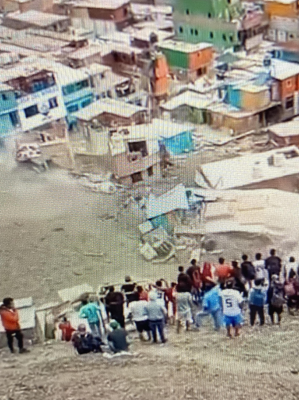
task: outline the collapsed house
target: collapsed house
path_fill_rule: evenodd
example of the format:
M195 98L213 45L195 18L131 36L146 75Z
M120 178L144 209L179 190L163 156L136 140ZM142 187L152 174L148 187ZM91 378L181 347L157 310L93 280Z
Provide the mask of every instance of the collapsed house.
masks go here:
M229 189L255 189L270 188L283 190L293 192L298 192L299 188L299 149L295 146L291 146L280 149L277 149L262 153L251 154L201 165L196 173L195 182L202 188L222 190Z

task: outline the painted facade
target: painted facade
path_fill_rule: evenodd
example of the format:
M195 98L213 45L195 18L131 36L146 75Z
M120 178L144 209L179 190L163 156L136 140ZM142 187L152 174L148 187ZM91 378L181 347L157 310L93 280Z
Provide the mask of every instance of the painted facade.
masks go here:
M175 0L173 16L176 37L181 40L192 43L206 42L214 44L218 48L226 48L242 46L248 47L254 47L261 42L265 23L263 13L258 10L247 11L243 6L240 0L207 0L203 1L181 0Z
M171 72L181 79L192 80L207 73L212 64L214 51L211 44L205 43L193 44L175 41L165 41L159 46L161 50L166 57Z
M15 94L11 87L6 85L0 84L0 137L6 136L11 132L19 128L20 126L20 122L18 113L17 108L17 103Z

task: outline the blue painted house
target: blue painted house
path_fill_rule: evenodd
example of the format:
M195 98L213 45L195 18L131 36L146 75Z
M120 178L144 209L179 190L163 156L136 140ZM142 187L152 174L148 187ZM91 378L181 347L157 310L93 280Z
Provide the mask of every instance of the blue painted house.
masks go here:
M53 70L55 71L59 85L61 88L63 99L67 112L66 119L70 128L74 127L76 124L76 119L73 114L92 103L94 99L93 92L88 74L85 72L71 68L66 66L55 64Z
M20 126L20 122L17 107L17 102L14 90L8 85L0 83L0 137L5 137L16 129Z

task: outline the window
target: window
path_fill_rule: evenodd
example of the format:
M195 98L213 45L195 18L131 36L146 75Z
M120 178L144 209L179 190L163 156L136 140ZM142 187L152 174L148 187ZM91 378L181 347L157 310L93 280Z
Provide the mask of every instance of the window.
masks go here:
M199 30L195 29L195 35L198 36L198 31Z
M189 9L186 9L186 14L189 15Z
M230 42L233 42L234 41L234 37L231 35L229 36Z
M142 175L142 173L140 172L139 172L132 174L131 177L133 183L135 183L139 182L143 180Z
M153 166L152 166L148 168L147 171L149 177L152 176L153 176Z
M84 88L89 87L89 83L88 80L84 80L84 81L77 82L73 84L68 85L68 86L63 87L63 93L64 95L68 95L80 90Z
M213 32L210 32L210 38L213 39L214 37L214 36Z
M222 35L223 41L224 41L228 40L227 39L225 34Z
M81 108L83 108L89 105L90 103L91 105L91 100L89 99L86 100L81 103Z
M292 86L292 79L290 79L286 81L286 86L287 88L291 88Z
M290 109L293 108L294 104L294 97L292 96L288 97L286 99L285 107L286 109Z
M11 122L14 127L19 125L20 124L18 115L17 111L14 111L9 113L9 117Z
M227 3L230 4L231 4L231 0L227 0Z
M197 55L198 58L202 57L201 56L201 52L198 52Z
M2 100L4 101L8 100L8 95L6 94L2 94Z
M129 142L128 144L129 152L132 153L141 153L142 157L144 157L148 156L147 146L146 145L146 141L138 141L134 142Z
M212 17L210 12L209 14L208 12L208 18L210 19Z
M182 33L183 33L183 27L179 27L179 32Z
M34 105L24 109L25 114L26 118L29 118L33 116L39 114L37 105Z
M195 34L194 33L194 31L192 27L190 30L191 35Z
M70 113L78 111L79 109L79 108L77 104L76 105L72 105L68 107L67 108L67 112Z
M48 102L49 104L49 108L52 109L58 107L58 104L57 99L55 96L54 98L50 98Z

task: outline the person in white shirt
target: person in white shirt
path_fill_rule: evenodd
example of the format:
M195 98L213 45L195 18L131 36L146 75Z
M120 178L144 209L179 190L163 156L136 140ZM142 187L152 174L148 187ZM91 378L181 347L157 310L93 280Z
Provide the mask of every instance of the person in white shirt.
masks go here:
M131 316L135 324L137 331L138 331L140 340L145 340L143 334L144 330L147 334L148 341L149 340L151 340L151 336L148 318L146 310L146 305L147 307L148 302L144 300L139 300L139 296L137 292L134 298L134 299L134 300L129 303L129 316Z
M265 267L265 262L262 258L262 257L261 253L257 253L255 256L255 261L252 262L253 267L254 265L255 271L255 280L263 280L263 284L264 283L269 281L269 277L268 272Z
M241 309L243 301L243 298L239 291L233 289L233 281L227 281L225 289L221 293L222 305L225 325L226 325L228 337L232 338L231 327L235 328L235 336L240 336L240 330L242 322L242 318Z
M286 263L283 268L283 277L282 281L287 282L288 282L288 280L292 278L297 277L298 271L298 264L295 260L295 258L291 256L289 259L289 262Z

